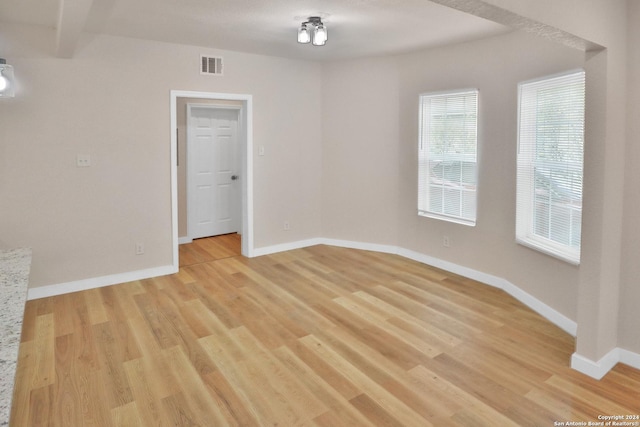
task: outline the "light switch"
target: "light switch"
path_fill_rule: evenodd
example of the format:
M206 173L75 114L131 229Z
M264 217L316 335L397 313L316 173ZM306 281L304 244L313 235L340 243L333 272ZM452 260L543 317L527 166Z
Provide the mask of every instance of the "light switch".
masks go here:
M91 159L89 154L78 154L77 157L76 162L76 166L79 167L90 167L91 165Z

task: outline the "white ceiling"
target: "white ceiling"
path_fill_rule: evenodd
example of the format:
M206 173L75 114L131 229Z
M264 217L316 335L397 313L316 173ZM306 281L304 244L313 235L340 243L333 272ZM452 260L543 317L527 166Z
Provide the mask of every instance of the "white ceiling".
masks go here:
M72 23L82 31L201 46L299 59L318 60L329 60L400 53L461 42L508 32L508 27L425 0L95 0L1 0L0 5L0 21L41 25L56 28ZM329 38L325 46L319 47L298 44L296 40L297 27L310 16L321 16L327 28ZM64 5L65 20L59 22L60 4Z

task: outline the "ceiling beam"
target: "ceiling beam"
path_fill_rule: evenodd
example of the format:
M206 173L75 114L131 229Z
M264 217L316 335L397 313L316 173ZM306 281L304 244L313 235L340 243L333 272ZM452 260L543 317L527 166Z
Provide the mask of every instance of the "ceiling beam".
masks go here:
M430 0L433 2L452 8L517 29L557 42L569 47L587 52L588 51L600 51L603 47L586 39L579 37L562 30L515 13L490 3L490 1L482 0Z
M81 34L84 29L93 1L94 0L60 0L60 4L57 28L56 41L56 56L64 58L69 58L73 57L79 39Z

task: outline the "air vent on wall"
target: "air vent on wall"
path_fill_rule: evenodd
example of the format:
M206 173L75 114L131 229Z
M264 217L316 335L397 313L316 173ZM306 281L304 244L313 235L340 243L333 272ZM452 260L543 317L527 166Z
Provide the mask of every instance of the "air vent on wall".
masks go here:
M201 74L214 75L223 75L223 58L219 57L209 57L201 54Z

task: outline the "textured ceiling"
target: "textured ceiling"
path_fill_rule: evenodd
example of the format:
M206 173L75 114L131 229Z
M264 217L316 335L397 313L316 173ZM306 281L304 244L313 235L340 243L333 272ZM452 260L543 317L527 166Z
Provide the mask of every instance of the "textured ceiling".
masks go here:
M0 5L0 21L41 25L57 28L71 21L80 31L123 36L301 59L328 60L401 53L426 48L462 42L506 32L511 28L425 0L169 0L1 0ZM325 46L300 45L296 41L297 28L308 16L321 16L328 30L329 39ZM68 19L59 21L61 3Z

